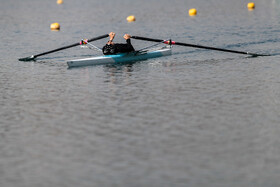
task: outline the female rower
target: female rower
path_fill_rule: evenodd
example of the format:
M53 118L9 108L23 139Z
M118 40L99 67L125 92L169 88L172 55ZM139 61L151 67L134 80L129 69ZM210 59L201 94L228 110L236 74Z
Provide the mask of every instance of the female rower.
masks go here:
M130 40L131 36L129 34L125 34L124 37L124 38L126 41L126 43L113 43L113 40L115 36L115 33L113 32L112 31L109 35L110 38L106 45L102 48L103 54L106 55L110 55L118 53L124 53L128 52L135 51L132 45Z

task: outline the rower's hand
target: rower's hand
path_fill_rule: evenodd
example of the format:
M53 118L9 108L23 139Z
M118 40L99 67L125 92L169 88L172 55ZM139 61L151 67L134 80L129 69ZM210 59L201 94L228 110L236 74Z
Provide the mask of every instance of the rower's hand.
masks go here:
M125 34L124 37L125 41L126 40L131 38L131 35L127 34Z
M110 32L109 34L110 40L113 40L115 36L115 33L114 32Z

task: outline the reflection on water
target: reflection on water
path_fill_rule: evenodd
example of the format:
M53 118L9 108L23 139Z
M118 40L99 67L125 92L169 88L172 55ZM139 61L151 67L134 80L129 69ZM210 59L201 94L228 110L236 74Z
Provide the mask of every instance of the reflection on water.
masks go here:
M131 75L132 77L133 67L133 63L128 63L130 64L120 65L108 65L104 66L104 72L105 72L107 76L105 81L103 82L109 82L113 84L120 84L120 81L124 81L130 77Z

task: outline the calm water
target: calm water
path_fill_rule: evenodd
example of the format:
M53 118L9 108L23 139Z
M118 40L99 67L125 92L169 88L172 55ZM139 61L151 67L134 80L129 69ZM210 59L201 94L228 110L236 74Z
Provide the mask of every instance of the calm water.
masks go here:
M253 12L247 10L247 1L239 0L187 0L111 0L105 1L67 0L61 5L57 5L56 1L34 0L0 0L0 126L0 187L7 187L144 187L199 187L203 186L212 187L276 187L280 186L280 55L280 0L255 0L256 8ZM156 38L171 39L178 41L243 51L274 54L268 57L248 58L242 55L199 49L175 46L172 56L130 64L115 66L96 66L72 69L67 69L66 60L97 55L99 53L77 47L41 57L35 62L21 62L16 59L71 44L86 38L91 38L111 32L117 32L116 42L122 42L123 33ZM58 21L62 27L59 32L50 32L49 25ZM135 48L144 47L152 43L132 40ZM136 23L126 23L126 17L132 14L136 15ZM198 16L188 17L189 8L197 8ZM104 39L93 43L100 47L108 40Z

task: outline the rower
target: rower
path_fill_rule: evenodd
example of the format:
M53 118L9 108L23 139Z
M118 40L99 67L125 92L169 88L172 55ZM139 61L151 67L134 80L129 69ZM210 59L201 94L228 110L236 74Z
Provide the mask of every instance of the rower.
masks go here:
M109 40L106 44L102 49L104 55L110 55L118 53L123 53L135 51L132 45L130 40L131 36L132 35L126 34L124 36L125 41L126 39L126 43L113 43L113 40L115 36L115 33L113 32L112 31L109 35L110 39Z

